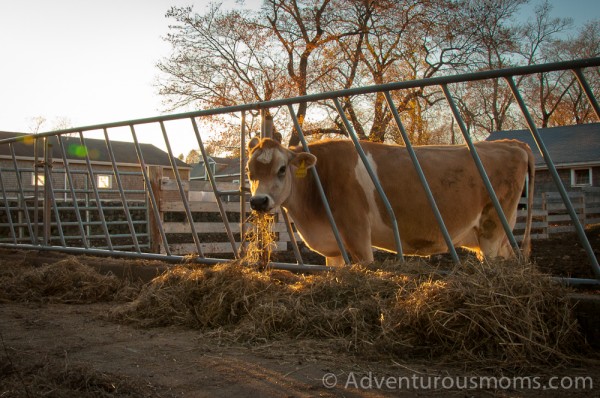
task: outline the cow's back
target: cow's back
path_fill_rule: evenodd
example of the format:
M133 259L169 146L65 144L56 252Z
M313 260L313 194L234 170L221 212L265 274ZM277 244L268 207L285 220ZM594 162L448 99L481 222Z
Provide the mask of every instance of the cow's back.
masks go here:
M382 201L379 197L358 156L352 142L345 140L332 140L310 144L310 150L317 158L317 170L338 225L343 235L355 234L361 229L369 229L373 246L394 251L395 247L390 221ZM415 150L444 221L456 245L478 246L481 214L494 210L490 199L467 146L417 146ZM362 146L376 173L393 208L398 223L404 251L408 254L430 254L448 251L417 174L405 148L401 146L363 142ZM522 178L527 172L528 146L517 141L477 142L476 148L503 208L509 209L519 197L523 186ZM326 226L326 216L317 190L311 177L297 181L297 195L301 195L306 208L303 216Z

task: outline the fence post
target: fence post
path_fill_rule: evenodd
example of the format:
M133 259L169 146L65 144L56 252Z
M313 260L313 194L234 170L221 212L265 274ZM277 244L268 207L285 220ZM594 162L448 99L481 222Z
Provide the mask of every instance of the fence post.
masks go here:
M582 225L584 229L587 223L587 215L585 211L585 201L586 203L585 196L585 192L581 191L581 196L579 199L579 200L581 204L581 216L580 221L581 219L581 225Z
M269 114L268 114L266 109L261 109L261 138L273 138L273 132L274 128L273 121L273 117Z
M163 171L161 166L148 166L148 177L151 188L156 198L159 209L161 222L163 221L163 214L160 210L162 208L161 201L161 183L163 175ZM159 227L158 228L156 217L149 216L149 229L150 249L152 253L160 253L160 244L162 240Z
M51 231L51 206L53 205L51 202L51 192L50 192L52 173L51 174L52 160L52 146L49 141L49 138L45 137L43 140L44 145L43 148L43 162L44 178L43 201L43 241L44 245L50 245Z
M245 257L247 245L246 238L246 194L245 185L246 173L245 169L247 161L246 156L246 114L243 110L241 113L240 148L240 177L239 181L240 203L240 218L239 222L240 226L240 244L238 254L239 252L240 257Z
M550 237L550 228L548 220L549 215L547 201L547 193L543 191L542 196L542 209L545 213L544 233L547 239Z

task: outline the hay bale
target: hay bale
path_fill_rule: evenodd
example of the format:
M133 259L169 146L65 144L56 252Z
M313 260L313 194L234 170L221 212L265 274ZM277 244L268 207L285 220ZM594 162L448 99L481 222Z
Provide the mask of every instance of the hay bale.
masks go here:
M501 262L485 263L474 262L457 268L445 278L424 280L410 288L393 303L382 315L382 332L387 348L400 353L408 347L412 349L422 349L432 356L446 355L461 361L470 361L474 363L481 361L508 366L518 366L531 363L543 364L549 361L566 361L585 344L572 311L572 306L567 297L567 290L552 281L529 264L516 264L512 262Z
M9 301L16 301L39 302L43 301L67 303L87 303L104 302L116 300L130 300L135 293L136 289L126 282L112 275L101 275L95 269L84 264L76 257L72 256L52 264L48 264L38 267L13 267L4 271L0 276L0 284L2 292L0 300Z
M211 267L176 267L147 285L136 300L114 312L115 318L145 325L183 325L207 331L225 331L233 340L249 342L280 338L309 338L326 339L335 342L345 349L361 353L384 353L396 358L442 358L472 363L477 366L525 367L534 364L571 361L585 345L566 295L566 290L535 270L532 265L512 262L472 263L456 267L449 275L443 277L430 273L432 267L425 267L421 273L417 273L418 265L413 265L410 273L369 268L356 265L349 267L333 267L330 272L308 275L297 275L284 271L258 271L238 261Z
M235 324L244 316L255 300L269 288L270 284L267 276L235 262L229 262L211 267L186 264L174 267L145 286L136 300L124 307L115 309L112 314L118 319L133 321L143 319L145 325L154 326L173 325L182 325L195 328L213 328Z

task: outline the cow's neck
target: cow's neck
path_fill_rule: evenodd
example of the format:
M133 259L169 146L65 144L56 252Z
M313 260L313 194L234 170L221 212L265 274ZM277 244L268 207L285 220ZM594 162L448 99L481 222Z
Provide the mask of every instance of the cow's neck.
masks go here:
M282 207L286 209L296 224L302 224L308 220L320 219L325 216L324 210L317 187L310 172L305 179L297 179L292 185L291 192L287 200L282 203Z

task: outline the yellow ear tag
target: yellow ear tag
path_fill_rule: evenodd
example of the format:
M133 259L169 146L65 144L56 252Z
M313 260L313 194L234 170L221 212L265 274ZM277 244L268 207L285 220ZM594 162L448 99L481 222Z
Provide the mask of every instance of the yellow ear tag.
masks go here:
M304 160L303 159L298 167L295 172L295 176L298 178L305 178L307 174L307 170L306 165Z

